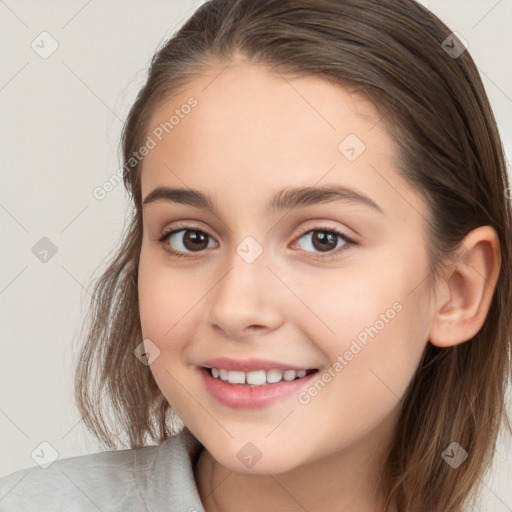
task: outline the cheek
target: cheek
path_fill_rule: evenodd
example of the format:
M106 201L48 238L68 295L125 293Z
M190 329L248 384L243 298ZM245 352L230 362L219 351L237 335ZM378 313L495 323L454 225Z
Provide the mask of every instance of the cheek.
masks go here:
M297 279L294 285L294 293L304 302L295 306L295 318L300 320L300 324L307 332L309 338L317 343L328 356L332 357L349 349L352 341L356 339L363 345L372 338L369 329L373 332L372 326L376 326L379 332L385 329L400 314L396 311L403 307L404 299L402 279L393 278L366 265L352 265L349 272L342 269Z
M381 265L371 268L367 266L351 267L351 273L332 274L329 283L318 280L320 293L310 294L306 301L312 311L319 312L318 317L308 313L301 324L308 336L326 355L334 376L327 386L317 385L333 404L343 404L340 410L351 411L360 416L359 425L369 424L369 417L378 418L394 407L413 377L428 339L428 311L425 299L427 293L426 284L421 269L426 267L426 261L422 262L420 257L403 254L398 262L396 254L379 258Z
M159 388L180 417L187 417L186 411L190 404L190 396L183 386L190 378L190 368L186 359L186 348L196 331L201 315L199 304L206 291L197 286L197 279L187 271L166 268L162 263L162 259L156 255L142 251L140 260L138 285L140 318L143 337L149 339L158 347L160 354L149 366Z
M139 310L143 336L154 340L158 344L164 344L171 340L175 343L180 341L186 332L196 324L197 306L204 292L196 286L192 286L188 271L172 270L163 266L160 257L145 254L142 250L139 268L138 290L139 294ZM197 286L197 281L193 281Z
M349 271L334 272L326 279L318 279L318 292L308 297L308 302L324 323L324 332L331 331L326 348L331 354L333 350L347 349L355 338L364 346L374 340L388 349L417 350L413 345L415 339L423 340L426 330L427 305L425 299L427 294L426 281L428 274L428 264L425 254L419 252L416 245L410 243L397 250L396 246L390 243L377 254L371 254L371 261L361 257L360 263L351 265Z

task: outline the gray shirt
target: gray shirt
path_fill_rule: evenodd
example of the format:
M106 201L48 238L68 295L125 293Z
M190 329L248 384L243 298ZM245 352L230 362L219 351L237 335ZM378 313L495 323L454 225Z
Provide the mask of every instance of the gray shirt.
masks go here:
M109 451L57 460L45 469L39 466L14 472L0 479L0 512L83 512L87 511L102 512L205 512L198 493L193 474L193 461L203 447L186 426L180 434L171 437L159 445L140 448Z

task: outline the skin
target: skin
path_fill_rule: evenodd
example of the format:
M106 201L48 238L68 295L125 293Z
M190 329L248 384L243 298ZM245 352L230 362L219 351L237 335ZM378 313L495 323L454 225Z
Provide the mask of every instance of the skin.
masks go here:
M378 480L406 389L412 378L428 341L443 347L466 341L479 330L487 314L499 267L498 243L495 231L486 225L467 235L463 257L447 266L433 296L428 293L429 270L426 243L427 206L418 193L399 176L393 143L373 106L359 95L316 77L283 77L264 66L235 58L228 67L218 65L191 81L184 90L155 110L150 127L166 121L192 95L199 103L144 159L142 175L142 199L158 186L190 187L212 195L218 210L216 214L186 205L162 201L146 204L143 213L143 237L138 280L142 331L161 351L150 367L162 393L185 424L205 447L193 472L206 511L298 510L371 512L385 508ZM220 404L205 390L196 365L203 360L218 356L273 359L325 371L365 328L371 326L397 302L403 307L308 404L300 404L295 393L261 409L233 409ZM263 207L275 191L290 186L316 186L330 184L350 186L375 201L384 213L356 203L338 201L270 213ZM329 261L315 259L324 253L309 237L328 227L339 231L357 243L336 253L346 240L336 237ZM162 244L158 240L164 232L184 223L207 234L208 247L195 252L182 231ZM337 146L351 132L364 142L366 149L355 161L349 161ZM247 263L235 250L248 235L254 238L264 251L253 263ZM236 454L250 441L263 456L249 469ZM192 255L188 260L178 259L164 249L164 245Z

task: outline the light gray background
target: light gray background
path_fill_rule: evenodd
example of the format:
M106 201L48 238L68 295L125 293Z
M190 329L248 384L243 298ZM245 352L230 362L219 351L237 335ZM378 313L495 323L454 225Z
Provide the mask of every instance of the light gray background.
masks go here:
M0 43L3 51L0 72L0 135L2 184L0 190L0 225L2 231L0 277L1 344L0 373L0 476L36 464L30 455L43 440L54 446L60 458L100 451L95 441L83 428L74 405L72 381L76 348L74 341L93 273L119 240L129 202L121 184L100 201L92 196L93 189L104 184L119 168L118 147L121 125L146 75L147 66L156 48L204 1L179 0L125 1L58 1L48 2L0 0ZM509 61L512 50L512 0L429 0L424 3L469 43L469 49L481 73L499 124L509 160L512 148L512 68ZM483 501L491 512L512 511L512 450L510 439L500 443L492 473L487 476ZM30 46L43 30L49 32L60 46L48 59L42 59ZM36 258L31 249L43 237L49 237L58 251L46 264Z

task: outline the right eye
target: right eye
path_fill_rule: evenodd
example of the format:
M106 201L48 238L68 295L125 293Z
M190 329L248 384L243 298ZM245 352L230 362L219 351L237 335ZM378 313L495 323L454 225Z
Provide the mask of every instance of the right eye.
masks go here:
M208 234L200 230L193 228L182 228L180 229L174 229L162 235L159 241L165 249L173 255L179 258L189 258L191 253L199 252L208 247L208 239L212 239ZM172 245L177 246L177 248L173 248Z

